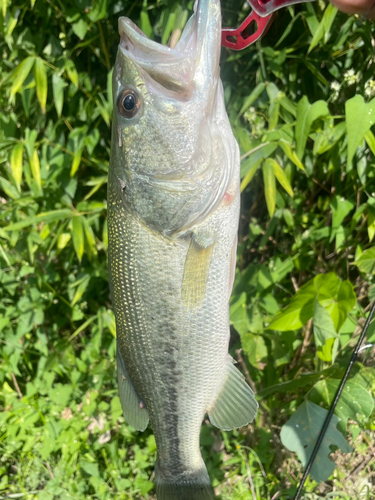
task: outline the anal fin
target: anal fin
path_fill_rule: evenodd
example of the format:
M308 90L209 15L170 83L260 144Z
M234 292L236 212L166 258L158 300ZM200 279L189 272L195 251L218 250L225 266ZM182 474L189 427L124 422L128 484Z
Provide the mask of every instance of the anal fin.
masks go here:
M210 422L215 426L223 430L231 430L234 428L239 428L248 424L253 421L257 414L258 408L258 404L255 398L254 393L245 380L244 376L241 373L233 364L233 359L229 356L227 365L228 374L223 386L213 406L208 412Z
M205 297L206 291L206 286L214 245L214 241L211 237L193 233L190 243L185 262L181 294L181 297L184 304L192 308L199 306Z
M149 417L147 410L137 393L131 381L125 366L119 347L117 345L117 368L118 376L119 396L124 416L127 422L138 431L144 431L148 425Z

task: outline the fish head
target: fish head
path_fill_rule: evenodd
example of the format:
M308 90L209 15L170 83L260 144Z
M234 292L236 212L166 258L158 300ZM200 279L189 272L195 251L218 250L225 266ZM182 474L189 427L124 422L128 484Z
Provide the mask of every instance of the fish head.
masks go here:
M222 143L233 138L224 106L219 67L221 30L220 0L199 0L195 5L195 12L188 22L176 46L168 47L151 40L128 18L119 18L119 30L121 38L113 75L114 114L113 119L111 154L110 183L120 179L125 188L122 195L129 210L151 228L167 236L184 231L204 218L221 200L229 180L231 167L226 160L228 146Z

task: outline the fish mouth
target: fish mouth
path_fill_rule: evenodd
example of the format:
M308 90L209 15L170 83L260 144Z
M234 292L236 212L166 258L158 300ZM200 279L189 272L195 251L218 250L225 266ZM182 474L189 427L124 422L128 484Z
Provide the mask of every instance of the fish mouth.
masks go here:
M196 0L194 7L194 13L187 23L178 42L174 48L166 46L149 39L130 19L123 17L119 18L119 31L121 38L119 47L125 57L129 58L153 80L167 90L183 95L190 94L195 84L194 79L198 66L206 63L202 60L201 53L208 51L203 49L207 40L211 46L216 43L217 34L221 27L219 0ZM213 4L219 5L218 23L212 21ZM210 52L214 59L217 49ZM216 28L219 23L219 30Z

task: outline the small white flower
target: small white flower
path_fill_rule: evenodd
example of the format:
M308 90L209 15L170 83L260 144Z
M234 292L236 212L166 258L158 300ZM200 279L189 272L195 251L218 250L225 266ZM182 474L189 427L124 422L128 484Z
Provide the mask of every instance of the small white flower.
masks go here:
M330 88L336 92L339 92L340 88L340 86L339 82L335 80L336 81L331 82L330 87Z
M365 84L365 88L364 92L367 97L372 97L375 93L375 80L369 79Z
M354 70L354 69L350 68L352 69L347 70L344 75L344 80L347 82L348 86L355 84L359 79L359 73L356 74Z

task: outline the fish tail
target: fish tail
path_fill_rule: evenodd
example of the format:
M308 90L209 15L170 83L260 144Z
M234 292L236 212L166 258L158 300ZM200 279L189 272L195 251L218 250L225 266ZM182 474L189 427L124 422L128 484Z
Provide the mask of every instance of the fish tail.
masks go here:
M157 467L155 469L155 483L157 500L213 500L214 496L209 477L205 466L202 468L189 474L185 473L183 476L171 477L166 478L165 476L161 474Z

